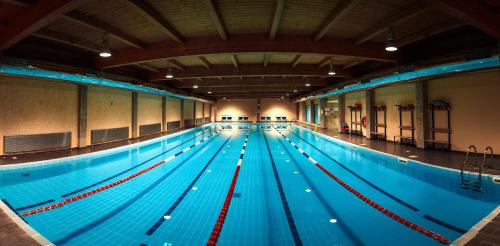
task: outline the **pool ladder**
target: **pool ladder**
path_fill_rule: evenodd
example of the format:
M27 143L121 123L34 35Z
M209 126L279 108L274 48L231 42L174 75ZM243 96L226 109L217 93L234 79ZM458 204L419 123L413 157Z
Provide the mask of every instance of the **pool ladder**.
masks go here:
M483 153L483 158L481 163L479 167L478 177L476 181L470 182L470 180L464 179L464 171L465 167L470 163L468 163L470 153L473 153L473 163L469 164L475 167L477 167L477 149L474 145L470 145L467 150L465 159L461 167L460 176L461 174L461 184L462 188L467 189L469 189L470 185L472 185L474 190L479 191L482 189L482 173L484 165L488 156L488 151L490 156L493 156L493 150L491 146L486 147ZM470 151L473 150L473 152Z

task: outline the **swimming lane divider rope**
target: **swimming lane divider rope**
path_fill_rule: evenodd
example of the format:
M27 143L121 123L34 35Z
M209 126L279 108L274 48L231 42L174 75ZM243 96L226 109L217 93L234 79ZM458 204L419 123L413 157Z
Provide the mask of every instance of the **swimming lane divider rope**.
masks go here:
M126 182L137 177L170 161L174 159L180 155L190 150L196 146L204 142L210 138L218 134L222 130L217 130L219 131L214 132L210 135L190 146L175 154L170 156L163 160L147 168L126 177L109 184L73 197L68 198L60 202L56 203L36 209L28 211L22 213L23 216L27 216L36 214L50 210L58 208L70 203L83 199L101 192Z
M217 219L216 223L213 228L212 232L206 245L209 246L215 246L219 237L230 205L236 184L244 155L247 144L250 131L247 131L246 137L238 160L236 169L234 173L230 187L228 191L222 208Z
M319 163L315 160L309 155L305 153L302 149L293 142L281 132L275 128L275 129L282 137L311 162L331 178L340 185L344 188L367 204L399 223L414 230L438 241L443 244L450 244L450 240L439 234L424 228L406 219L383 207L377 203L368 198L344 182L325 168Z

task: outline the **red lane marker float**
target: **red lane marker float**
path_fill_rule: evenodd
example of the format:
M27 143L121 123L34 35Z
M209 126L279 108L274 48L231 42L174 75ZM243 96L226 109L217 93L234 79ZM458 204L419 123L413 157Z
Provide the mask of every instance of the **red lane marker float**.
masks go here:
M383 207L377 203L370 199L365 196L344 182L321 165L318 162L308 155L288 138L279 131L277 132L283 137L293 146L307 158L316 166L344 188L369 205L374 208L396 221L412 229L436 240L443 244L451 244L450 240L439 234L424 228L406 219Z
M232 198L238 177L242 161L248 140L249 132L248 130L246 137L238 162L236 169L234 173L230 187L227 194L222 208L220 212L209 239L206 245L209 246L215 246L216 244L222 229L226 216L227 215Z
M208 136L189 147L176 154L169 157L149 167L117 181L90 191L84 193L64 200L63 201L46 206L36 209L28 211L22 213L23 216L27 216L32 215L54 209L61 207L65 205L82 199L96 194L118 185L137 177L165 163L173 159L179 155L188 151L195 146L205 141L209 138L217 134L220 130L218 131L211 134L213 135Z

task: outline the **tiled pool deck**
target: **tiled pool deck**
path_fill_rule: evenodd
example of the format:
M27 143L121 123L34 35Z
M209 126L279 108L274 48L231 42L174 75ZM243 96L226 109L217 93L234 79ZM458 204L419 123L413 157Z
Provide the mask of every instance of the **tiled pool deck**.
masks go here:
M432 150L424 150L411 146L396 144L386 141L367 139L363 137L344 134L340 134L335 130L319 129L318 132L345 141L379 151L407 158L414 156L411 159L417 160L434 165L450 168L459 169L465 154L461 152ZM17 155L15 159L9 157L0 159L0 165L12 164L51 159L90 153L98 151L122 146L148 140L177 132L186 129L178 129L176 130L147 136L135 139L121 141L110 143L79 149L56 151L32 154ZM0 246L7 245L45 245L50 244L35 232L16 222L10 211L6 211L6 206L0 204ZM455 245L462 245L463 242L467 245L500 245L500 215L498 215L499 210L497 207L497 212L484 220L476 226L484 226L475 231L469 231L467 240L459 242ZM496 157L491 164L492 168L487 168L484 172L489 174L500 175L500 158ZM309 125L300 123L296 123L297 125L311 129L314 128Z

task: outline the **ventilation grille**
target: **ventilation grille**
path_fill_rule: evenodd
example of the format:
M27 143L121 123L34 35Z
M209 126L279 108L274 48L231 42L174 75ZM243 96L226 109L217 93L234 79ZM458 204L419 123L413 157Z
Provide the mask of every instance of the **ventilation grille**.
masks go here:
M190 127L194 125L194 119L187 119L185 120L184 121L184 126L186 127Z
M147 135L161 132L161 123L157 123L153 124L141 125L139 128L140 136L144 136Z
M129 137L129 127L123 127L119 128L114 128L106 129L92 130L91 133L91 144L96 144L114 141L126 139L130 138Z
M35 152L48 150L61 149L66 149L71 147L71 132L66 132L62 133L56 133L42 134L26 135L4 136L4 153L9 154L25 152Z
M167 130L169 130L176 129L180 127L180 121L170 121L172 122L167 122Z
M204 118L197 118L196 121L197 126L199 124L205 123L204 122Z

